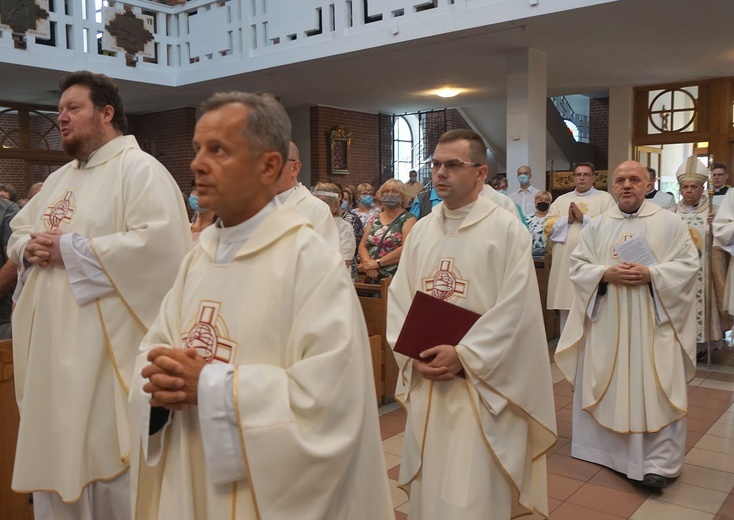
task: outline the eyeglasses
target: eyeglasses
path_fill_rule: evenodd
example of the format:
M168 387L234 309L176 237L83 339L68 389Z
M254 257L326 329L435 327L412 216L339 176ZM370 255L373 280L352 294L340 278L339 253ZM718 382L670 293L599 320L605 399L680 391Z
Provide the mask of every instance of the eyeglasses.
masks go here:
M576 172L572 175L575 177L580 177L589 178L594 176L594 174L589 172Z
M443 165L449 172L455 170L465 165L477 167L482 166L481 164L474 163L457 159L453 159L443 162L437 160L433 160L430 164L432 171L439 171Z

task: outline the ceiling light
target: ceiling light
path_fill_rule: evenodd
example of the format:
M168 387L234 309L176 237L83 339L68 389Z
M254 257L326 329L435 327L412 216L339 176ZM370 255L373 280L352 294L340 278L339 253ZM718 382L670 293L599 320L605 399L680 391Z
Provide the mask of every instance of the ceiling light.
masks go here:
M437 96L444 98L448 98L455 97L463 91L457 88L450 88L441 88L434 91Z

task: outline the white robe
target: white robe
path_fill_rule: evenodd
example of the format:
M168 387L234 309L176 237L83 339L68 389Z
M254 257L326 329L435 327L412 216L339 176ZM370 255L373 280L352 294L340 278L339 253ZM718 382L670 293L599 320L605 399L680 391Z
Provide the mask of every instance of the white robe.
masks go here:
M556 442L556 430L550 371L536 276L530 250L530 237L518 219L481 196L454 234L444 234L445 207L442 202L414 226L404 246L400 266L389 289L387 339L394 346L416 291L426 292L483 315L456 347L468 378L434 383L421 377L407 357L395 354L401 371L395 396L405 404L408 414L399 483L410 493L410 518L443 520L504 519L534 512L547 516L545 452Z
M620 450L622 446L636 442L627 440L631 434L654 434L661 431L664 437L671 437L671 430L666 429L687 415L687 381L695 376L695 290L698 257L686 227L677 216L646 201L635 218L628 218L616 206L594 220L582 231L580 244L571 256L571 280L576 290L573 306L555 354L556 365L575 388L574 424L584 427L574 433L572 449L573 455L607 465L639 481L647 471L644 460L636 460ZM612 248L637 234L642 236L658 262L650 268L652 284L635 287L607 284L605 296L598 295L601 279L606 269L621 262ZM676 424L673 443L679 448L674 466L682 461L684 443L679 436L685 436L685 428ZM615 436L623 438L613 447L603 439ZM589 418L597 424L589 427ZM589 452L608 456L590 456ZM647 457L645 449L638 456Z
M315 231L336 248L337 252L341 250L341 244L339 233L328 205L316 197L312 195L308 189L299 183L293 188L279 195L278 198L283 207L296 207L311 223Z
M82 168L75 159L48 177L41 192L31 199L12 222L13 234L8 249L11 260L22 265L22 253L31 233L53 228L85 236L115 291L85 304L76 303L65 268L32 266L13 316L15 385L21 418L12 488L20 493L38 490L56 491L66 503L77 500L87 483L112 479L127 469L130 446L127 418L127 392L139 343L156 316L163 297L174 281L175 271L191 245L189 226L180 190L166 169L151 156L141 151L133 136L118 137L103 145Z
M734 254L734 189L729 189L723 197L723 201L717 212L712 225L714 247L720 248L730 255ZM723 305L730 315L734 315L734 262L729 262L725 288Z
M507 196L499 192L487 184L485 184L480 194L481 195L491 200L501 207L517 217L522 222L524 222L524 216L520 207Z
M601 214L614 205L614 200L610 193L593 189L580 195L575 191L562 195L552 203L546 218L546 232L548 236L548 249L552 256L552 260L548 283L547 309L567 310L571 308L574 293L569 281L570 257L579 242L582 228L587 225L588 221ZM568 225L568 209L571 202L574 202L584 215L583 223L576 222Z
M210 346L211 369L226 363L234 365L231 385L221 385L221 401L231 400L235 415L208 416L204 404L173 413L165 430L148 438L147 424L141 425L148 461L139 465L136 518L190 520L233 518L240 519L325 519L384 520L394 518L380 439L367 331L354 288L340 255L312 230L306 218L293 208L279 208L266 217L227 264L214 263L221 231L213 226L203 231L198 245L184 260L173 288L164 301L158 319L143 342L135 371L136 377L131 393L131 414L145 413L149 406L141 390L140 370L147 364L146 352L159 345L191 348ZM214 443L221 449L205 452L212 439L203 437L217 423L223 423L236 433ZM233 476L231 459L246 470L242 476Z

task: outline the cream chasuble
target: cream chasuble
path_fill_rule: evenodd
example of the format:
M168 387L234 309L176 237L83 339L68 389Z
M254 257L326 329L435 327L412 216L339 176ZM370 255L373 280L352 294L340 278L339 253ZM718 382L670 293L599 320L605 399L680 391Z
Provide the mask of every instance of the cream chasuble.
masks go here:
M551 270L549 275L548 286L547 309L554 309L567 310L571 308L574 292L569 281L570 260L571 254L579 243L581 231L586 224L586 217L593 218L603 213L615 204L613 197L607 191L600 191L593 188L588 193L579 194L575 191L562 195L552 203L546 218L545 228L548 239L548 249L552 256ZM568 225L568 209L571 201L584 213L585 221L583 225L578 222ZM553 240L554 227L565 227L565 241L561 242Z
M576 290L576 299L555 354L556 364L568 381L575 385L577 372L583 374L582 407L604 428L620 433L649 433L656 432L687 415L687 382L695 376L696 332L695 307L696 274L700 263L688 230L679 217L646 201L635 218L627 218L616 206L590 223L581 234L581 242L571 258L571 279ZM653 284L635 287L607 284L605 296L597 296L602 275L607 268L620 262L613 247L637 235L642 236L658 263L649 268ZM583 366L579 366L579 353L584 353Z
M699 257L700 265L697 275L696 302L696 315L697 323L696 342L701 343L708 341L705 332L705 309L709 291L705 288L708 270L706 248L706 235L708 230L707 219L710 213L709 198L704 194L696 207L688 207L681 201L672 209L686 224ZM725 281L728 264L727 255L719 249L713 249L711 258L712 266L713 286L715 294L714 304L720 312L713 311L711 319L711 332L709 340L719 340L723 338L723 332L731 327L731 318L723 307ZM714 213L718 212L718 206L714 205Z
M174 281L176 269L191 245L189 226L180 190L166 169L151 156L141 151L133 136L120 136L103 145L82 168L75 160L56 171L47 179L41 192L31 199L12 222L13 234L8 247L9 258L22 265L22 251L31 233L54 229L85 236L115 291L87 304L79 305L72 294L65 268L33 266L13 315L15 386L21 418L12 488L19 492L41 490L58 492L65 502L77 501L84 486L95 480L108 480L127 470L130 447L127 417L127 395L134 361L140 341L157 314L161 300Z
M398 270L389 290L387 340L394 346L416 291L422 291L483 315L456 347L467 376L436 383L422 378L407 357L395 354L401 371L395 395L408 411L399 483L410 493L410 517L423 520L479 520L512 518L534 512L548 516L545 454L557 440L550 371L537 282L532 259L530 237L518 219L481 195L455 233L445 234L446 209L442 203L433 208L431 215L417 222L406 242Z
M717 212L712 225L714 247L723 250L730 256L734 253L734 189L729 189L723 197L722 204ZM730 315L734 315L734 262L729 261L728 266L725 285L723 307Z
M223 483L221 467L205 452L202 435L206 421L223 420L219 417L202 417L203 405L174 412L164 431L148 437L147 424L137 434L147 436L147 462L132 461L137 495L136 518L147 520L258 519L300 520L317 519L388 520L394 517L382 452L366 326L350 277L338 252L312 230L306 217L293 208L279 208L263 219L228 265L215 263L220 230L213 226L203 230L199 244L184 260L175 283L162 306L160 316L142 343L131 391L131 417L138 417L148 405L141 389L140 369L147 364L146 352L158 345L194 348L213 364L234 364L233 381L226 399L231 399L235 414L225 418L232 426L246 477Z
M312 195L308 189L299 183L293 188L281 194L277 197L283 207L296 207L311 223L315 231L323 237L340 252L341 244L339 233L328 205L316 197Z

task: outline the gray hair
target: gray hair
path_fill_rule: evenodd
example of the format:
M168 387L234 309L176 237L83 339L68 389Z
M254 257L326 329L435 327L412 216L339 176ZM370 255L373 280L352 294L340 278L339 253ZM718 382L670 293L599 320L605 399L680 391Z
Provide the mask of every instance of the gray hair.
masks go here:
M284 166L288 157L291 138L291 123L287 113L283 107L273 95L265 93L234 92L216 93L203 102L200 107L202 113L218 109L227 104L236 103L243 105L250 110L242 130L250 148L250 152L258 155L268 151L276 151L281 155Z

